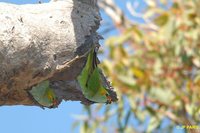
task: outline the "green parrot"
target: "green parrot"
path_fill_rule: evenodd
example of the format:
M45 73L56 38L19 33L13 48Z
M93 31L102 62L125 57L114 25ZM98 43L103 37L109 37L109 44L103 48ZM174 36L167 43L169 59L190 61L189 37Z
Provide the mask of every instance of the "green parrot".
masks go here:
M97 59L96 48L92 48L88 55L86 63L81 73L77 78L79 84L82 89L83 95L89 100L94 102L103 103L110 103L111 101L111 99L107 90L107 86L104 83L101 70L98 68L97 63Z
M57 106L57 98L55 94L55 93L52 88L49 87L49 81L47 80L45 81L43 81L35 86L29 91L30 93L37 102L42 106L49 107L49 108Z

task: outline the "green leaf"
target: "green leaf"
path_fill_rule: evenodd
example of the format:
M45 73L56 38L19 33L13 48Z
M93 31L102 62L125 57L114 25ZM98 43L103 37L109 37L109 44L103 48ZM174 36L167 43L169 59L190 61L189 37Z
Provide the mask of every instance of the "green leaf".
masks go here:
M134 78L126 75L127 76L121 75L119 75L118 78L118 80L127 85L127 86L134 87L136 86L136 82Z
M165 13L157 17L154 21L158 26L164 26L168 21L169 17L167 13Z
M139 122L143 123L146 119L147 113L147 111L136 110L134 113L135 113L135 117L139 120Z
M168 105L171 105L174 98L174 93L173 95L172 90L168 89L154 88L150 90L149 95L152 99L159 100L159 101L164 103Z
M151 133L159 126L161 122L160 121L157 117L151 117L150 121L147 128L147 133Z
M157 113L151 106L147 106L145 107L146 109L150 114L150 115L155 116L157 116L156 112Z
M44 81L33 87L32 88L29 92L38 103L43 106L48 107L54 106L55 100L56 100L56 96L53 90L53 88L52 90L49 86L49 81L47 80L45 81Z

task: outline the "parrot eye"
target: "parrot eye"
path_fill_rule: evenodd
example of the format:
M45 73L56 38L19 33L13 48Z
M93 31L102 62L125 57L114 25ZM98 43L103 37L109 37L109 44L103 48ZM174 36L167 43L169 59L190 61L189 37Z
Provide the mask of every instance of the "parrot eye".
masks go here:
M97 53L99 49L99 47L97 45L94 50L94 52L96 52Z

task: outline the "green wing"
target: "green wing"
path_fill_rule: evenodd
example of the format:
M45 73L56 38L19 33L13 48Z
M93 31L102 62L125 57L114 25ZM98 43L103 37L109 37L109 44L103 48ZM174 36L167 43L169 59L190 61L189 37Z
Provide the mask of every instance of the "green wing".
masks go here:
M96 58L97 60L96 54L94 49L92 49L89 54L87 58L87 60L86 64L81 73L78 77L77 79L82 89L82 91L85 97L90 100L94 102L105 103L107 102L107 98L106 96L108 93L102 83L103 83L101 77L99 68L97 67Z
M90 90L89 93L90 91L90 96L91 96L89 100L97 102L103 103L107 102L107 98L106 96L107 92L105 88L103 87L101 77L99 73L99 69L100 68L96 67L89 79L88 82L88 89Z
M50 107L54 106L54 103L56 99L56 96L53 90L53 88L52 90L49 86L49 81L45 80L47 81L44 81L33 87L32 88L29 92L30 92L30 93L37 102L41 105L46 107Z

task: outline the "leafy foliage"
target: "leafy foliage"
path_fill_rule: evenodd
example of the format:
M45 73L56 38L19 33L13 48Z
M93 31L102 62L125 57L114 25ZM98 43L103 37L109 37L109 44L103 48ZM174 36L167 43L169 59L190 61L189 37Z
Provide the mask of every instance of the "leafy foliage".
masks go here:
M91 115L88 115L88 119L84 121L84 130L86 133L88 129L93 129L92 133L99 130L103 132L130 132L140 132L144 131L148 132L163 131L171 132L178 125L196 125L200 124L200 51L200 4L198 0L176 0L167 10L163 7L168 3L167 0L162 0L159 5L156 1L149 1L147 2L148 6L143 13L146 16L150 19L150 23L140 24L132 24L128 27L123 25L119 28L120 34L106 39L106 46L109 51L109 55L103 63L102 67L106 74L110 79L120 98L119 102L111 106L103 108L100 107L102 115L91 118ZM167 121L169 122L165 127L161 126ZM91 108L89 112L94 112L95 108ZM110 125L112 122L112 129L110 129ZM102 129L101 125L104 125Z

